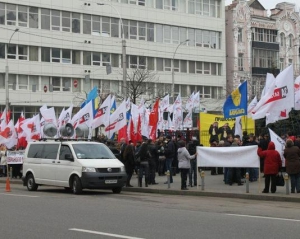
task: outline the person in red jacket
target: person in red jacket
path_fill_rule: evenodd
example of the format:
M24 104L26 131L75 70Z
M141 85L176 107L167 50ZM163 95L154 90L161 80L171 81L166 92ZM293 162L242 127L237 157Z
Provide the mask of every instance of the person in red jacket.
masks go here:
M269 193L270 182L271 180L271 193L275 193L276 191L276 176L279 172L282 165L281 158L279 152L275 150L275 146L273 142L271 140L268 145L268 146L267 150L263 151L261 147L259 146L257 151L258 155L261 159L264 159L264 169L265 183L265 187L262 193Z

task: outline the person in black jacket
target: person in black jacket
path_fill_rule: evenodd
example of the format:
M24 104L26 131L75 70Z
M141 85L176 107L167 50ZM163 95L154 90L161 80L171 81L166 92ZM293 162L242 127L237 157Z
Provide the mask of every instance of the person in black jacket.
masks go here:
M126 146L127 146L125 138L121 138L120 143L121 147L120 145L120 160L123 164L124 162L124 154L123 156Z
M132 177L135 165L134 161L135 153L134 146L132 144L128 144L126 147L123 155L125 168L127 176L126 187L133 187L130 183L130 181Z
M189 173L189 185L190 187L197 186L197 165L196 161L197 159L195 158L190 160L190 165L191 165ZM199 141L195 138L193 136L192 141L189 142L187 146L187 149L190 155L193 155L197 153L196 147L199 146Z
M149 184L153 184L151 185L158 184L155 180L156 172L156 163L158 160L159 152L158 154L158 149L157 145L155 145L152 139L149 139L148 142L148 147L150 159L149 157L149 181L148 179Z
M170 172L170 183L173 183L172 170L172 162L174 158L175 152L175 146L170 135L167 135L166 138L167 141L164 153L165 153L166 161L166 170ZM166 185L169 182L165 182Z
M138 155L140 158L139 175L139 187L142 187L142 182L143 174L145 174L145 187L148 187L149 169L149 157L150 159L148 148L148 142L147 144L148 139L145 137L144 136L144 141L140 147L140 149L138 153Z

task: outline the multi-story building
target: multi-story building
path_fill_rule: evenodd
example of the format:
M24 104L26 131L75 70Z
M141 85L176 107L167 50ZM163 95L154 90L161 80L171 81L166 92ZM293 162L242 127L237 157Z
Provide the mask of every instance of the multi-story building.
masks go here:
M200 91L203 106L209 110L220 110L223 101L226 82L225 29L225 7L224 0L123 0L102 1L106 5L98 5L102 0L83 1L79 0L53 0L49 1L31 0L0 0L0 101L2 111L5 105L5 66L9 65L9 102L15 121L23 110L27 118L39 112L39 108L44 104L55 107L58 115L62 107L67 107L72 103L77 107L86 98L86 93L96 85L101 93L113 93L120 94L122 90L122 27L126 40L127 68L128 73L137 68L146 69L155 72L158 80L152 83L155 90L148 92L143 96L147 99L153 99L157 96L172 92L172 59L174 59L174 91L176 96L180 91L182 98L188 97L194 91ZM111 65L112 73L107 75L106 65ZM120 20L122 18L123 27Z
M248 90L250 98L253 98L255 95L259 97L264 86L267 73L273 73L275 76L288 65L294 64L294 73L297 77L300 73L299 57L300 53L300 21L299 12L295 12L295 4L285 2L277 4L275 8L271 9L270 16L267 11L258 0L252 0L248 1L242 0L236 0L226 7L226 28L227 70L227 92L231 92L233 88L236 88L241 81L248 80Z

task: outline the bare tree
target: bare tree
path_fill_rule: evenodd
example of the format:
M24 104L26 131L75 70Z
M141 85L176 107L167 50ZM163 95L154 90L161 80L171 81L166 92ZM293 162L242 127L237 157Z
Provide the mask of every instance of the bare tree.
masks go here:
M137 68L127 74L127 82L125 87L127 88L127 93L133 103L136 104L136 100L142 96L143 95L149 94L153 95L153 99L154 98L155 90L155 83L159 82L159 77L157 77L156 73L152 71L150 71L146 69L141 69Z

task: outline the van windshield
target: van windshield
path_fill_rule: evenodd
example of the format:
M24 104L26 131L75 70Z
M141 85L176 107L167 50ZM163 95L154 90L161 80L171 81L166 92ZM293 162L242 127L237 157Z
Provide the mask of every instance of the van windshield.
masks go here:
M73 144L73 148L78 159L116 159L116 157L114 155L106 145L100 144Z

